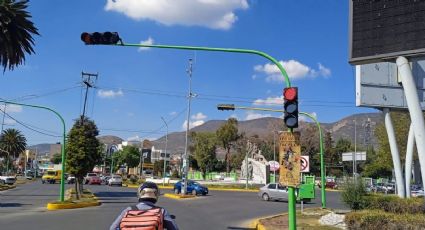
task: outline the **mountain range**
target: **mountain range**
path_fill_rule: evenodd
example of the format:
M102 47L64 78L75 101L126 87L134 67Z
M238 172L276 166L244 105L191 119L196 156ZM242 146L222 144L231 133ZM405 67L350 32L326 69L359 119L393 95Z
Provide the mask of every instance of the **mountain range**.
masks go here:
M373 133L376 126L383 122L383 113L363 113L361 114L354 114L332 123L320 123L324 135L327 131L331 132L332 137L335 142L340 138L350 139L353 144L356 142L357 146L361 147L370 144L376 147L377 145L377 141ZM283 125L283 119L272 117L262 118L238 122L238 128L240 133L243 133L248 136L258 135L259 138L270 138L274 131L284 130ZM184 152L185 146L185 131L180 132L173 132L168 134L168 151L175 154ZM199 126L192 128L191 131L198 132L215 132L220 126L226 122L225 120L210 120ZM124 139L114 136L108 135L98 137L101 143L108 144L120 144ZM165 143L166 137L164 136L152 141L153 146L157 149L165 149ZM32 149L38 148L39 151L48 151L49 144L41 144L37 145L28 147ZM307 126L312 124L311 122L301 121L298 129L302 134L306 129ZM354 139L356 131L356 140Z

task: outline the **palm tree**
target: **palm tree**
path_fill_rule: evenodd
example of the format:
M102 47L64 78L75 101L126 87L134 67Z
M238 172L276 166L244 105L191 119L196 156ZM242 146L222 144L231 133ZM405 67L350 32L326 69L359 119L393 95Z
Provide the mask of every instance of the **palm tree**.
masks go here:
M19 130L15 129L7 129L3 131L3 132L0 136L0 148L5 151L9 153L13 156L14 160L21 153L26 149L26 139L25 137Z
M25 53L30 54L35 53L33 49L34 41L32 34L39 35L38 30L30 20L31 16L26 10L28 1L26 0L0 0L0 62L6 72L7 67L10 71L25 61Z

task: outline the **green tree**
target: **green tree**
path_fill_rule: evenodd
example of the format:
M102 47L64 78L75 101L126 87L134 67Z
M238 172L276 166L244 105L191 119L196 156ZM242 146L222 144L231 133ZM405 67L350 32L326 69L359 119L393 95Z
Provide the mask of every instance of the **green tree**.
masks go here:
M367 159L364 171L364 175L370 177L378 178L379 177L391 177L392 175L393 166L392 157L389 144L388 137L384 123L380 123L382 124L377 125L374 132L376 137L378 141L379 147L375 153L374 149L369 149L367 155ZM408 113L404 112L390 112L392 120L401 162L402 165L404 165L408 134L410 125L410 117ZM416 154L416 149L414 149L414 150Z
M310 164L310 173L315 174L313 175L319 176L320 174L320 146L318 130L316 126L312 124L307 124L306 128L302 133L300 138L302 155L307 155L309 156Z
M0 148L4 151L0 151L0 152L3 156L7 156L8 152L11 158L12 156L14 160L15 159L26 149L26 139L25 137L19 130L15 129L5 129L7 130L3 130L3 132L0 137Z
M102 159L102 153L99 141L96 137L99 133L97 127L93 121L85 117L84 119L78 118L75 122L68 134L68 141L66 147L67 159L66 157L67 170L70 174L75 175L76 181L75 185L75 189L77 192L77 198L78 200L82 191L82 182L83 178L87 173L92 171L95 165L100 163Z
M155 176L159 176L163 177L164 175L163 176L164 170L164 160L158 160L160 161L155 161L153 167L154 167L153 172ZM166 172L169 171L170 171L170 167L169 164L166 163ZM178 173L177 171L177 175L178 177Z
M2 0L0 3L0 31L3 31L0 34L0 61L5 71L7 69L12 70L19 65L21 65L25 60L25 54L33 54L34 52L33 48L34 42L32 35L39 35L38 30L30 20L31 16L26 10L28 6L28 1Z
M62 154L60 153L57 153L53 154L53 155L51 159L50 158L51 163L56 164L60 164L62 161Z
M238 130L238 121L234 118L229 118L227 122L224 124L216 131L217 139L221 145L226 151L225 159L226 165L226 172L229 173L230 171L230 162L231 158L230 155L230 151L232 147L232 144L239 139Z
M203 175L203 178L205 178L206 172L213 170L216 163L216 147L217 139L215 133L211 133L203 132L199 133L191 132L191 136L193 144L193 150L194 156L197 161L199 168Z
M138 148L133 146L124 146L123 149L116 153L118 158L117 161L117 166L126 165L127 167L127 176L129 172L129 168L137 167L139 165L140 161L140 152Z

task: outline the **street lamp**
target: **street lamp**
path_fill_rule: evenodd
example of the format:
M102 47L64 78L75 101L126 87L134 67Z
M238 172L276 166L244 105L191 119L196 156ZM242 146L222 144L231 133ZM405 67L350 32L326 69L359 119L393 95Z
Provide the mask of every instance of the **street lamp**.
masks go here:
M163 186L165 186L165 181L166 165L167 154L168 142L168 125L164 118L161 115L161 118L165 124L166 128L166 134L165 151L164 162L163 179Z
M113 153L117 151L115 150L118 150L118 146L116 145L111 145L111 148L110 146L109 150L111 157L111 167L110 172L111 176L113 175L114 165L114 160Z

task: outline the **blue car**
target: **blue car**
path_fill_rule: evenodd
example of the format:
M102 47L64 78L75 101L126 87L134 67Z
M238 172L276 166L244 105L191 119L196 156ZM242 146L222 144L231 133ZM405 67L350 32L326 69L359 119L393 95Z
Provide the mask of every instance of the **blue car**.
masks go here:
M208 188L204 186L197 182L189 180L187 185L187 189L186 193L196 195L207 195L208 193ZM182 183L183 183L182 181L178 181L174 186L174 192L175 194L179 194L181 193Z

